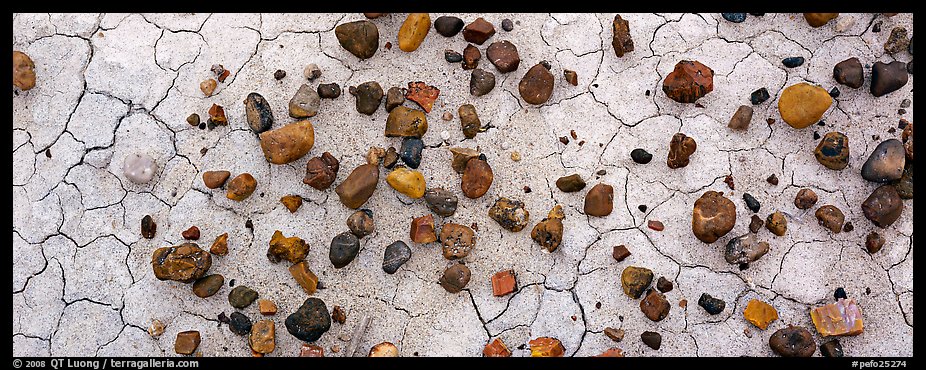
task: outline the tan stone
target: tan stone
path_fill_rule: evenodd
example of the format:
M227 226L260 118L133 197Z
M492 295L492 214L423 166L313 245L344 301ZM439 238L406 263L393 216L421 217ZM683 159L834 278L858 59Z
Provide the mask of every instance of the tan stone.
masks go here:
M397 167L387 175L386 182L397 191L411 198L416 199L423 197L426 189L426 183L423 175L419 171L406 168L407 167Z
M306 261L302 261L289 267L289 271L293 277L299 284L307 294L312 295L316 292L318 284L318 277L310 270Z

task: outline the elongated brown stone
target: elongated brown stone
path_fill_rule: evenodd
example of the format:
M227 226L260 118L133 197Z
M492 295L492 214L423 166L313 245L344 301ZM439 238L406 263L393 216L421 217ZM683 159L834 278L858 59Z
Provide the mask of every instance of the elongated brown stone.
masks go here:
M335 189L341 202L349 208L356 209L363 205L373 193L377 185L379 177L379 170L377 165L365 164L358 167Z
M587 215L601 217L607 216L613 211L613 201L614 195L612 186L604 183L600 183L596 185L586 194L584 206L584 211Z

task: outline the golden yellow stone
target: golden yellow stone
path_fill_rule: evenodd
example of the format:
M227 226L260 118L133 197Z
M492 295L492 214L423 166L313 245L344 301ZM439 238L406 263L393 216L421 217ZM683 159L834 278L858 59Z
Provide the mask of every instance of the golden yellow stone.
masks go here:
M398 40L399 48L406 52L411 52L415 50L421 45L428 33L431 27L431 21L428 13L410 13L400 28L398 35Z
M747 306L743 313L745 319L757 327L763 330L767 329L768 325L779 317L776 309L770 305L762 301L755 299L750 300L747 305Z
M410 169L403 167L398 167L391 172L390 172L386 179L387 183L397 191L411 198L416 199L423 197L426 189L426 183L424 177L419 171Z
M779 111L783 119L793 128L800 129L807 127L818 122L832 104L833 100L827 91L821 87L802 82L788 87L782 93L778 105Z
M862 333L864 329L861 312L854 298L846 300L841 298L835 303L813 308L810 313L813 322L818 332L823 336L854 336Z

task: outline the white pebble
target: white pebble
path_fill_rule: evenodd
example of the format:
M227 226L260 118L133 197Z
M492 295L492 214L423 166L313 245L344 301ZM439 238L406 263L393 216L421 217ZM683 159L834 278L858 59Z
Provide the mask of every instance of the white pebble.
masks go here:
M510 147L510 143L506 141L504 142L502 142L501 145L502 150L508 150Z
M835 31L842 33L848 31L855 23L854 17L845 15L838 17L835 27Z
M440 133L440 136L443 141L447 141L450 139L450 135L448 131L445 130Z
M321 76L322 73L320 69L317 64L312 63L307 65L304 70L304 76L309 80L313 80Z
M138 184L143 184L148 182L153 178L157 168L155 161L152 157L146 154L139 154L135 153L126 157L123 168L124 174L127 179Z

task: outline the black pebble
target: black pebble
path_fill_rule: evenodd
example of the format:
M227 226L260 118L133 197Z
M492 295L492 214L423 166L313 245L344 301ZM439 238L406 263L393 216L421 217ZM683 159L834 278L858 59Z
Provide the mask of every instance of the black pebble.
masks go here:
M752 212L757 213L760 209L761 205L752 195L748 193L744 193L743 198L747 206Z
M722 299L715 298L704 292L698 300L698 305L705 309L709 314L714 315L721 313L725 307L725 303Z
M638 208L641 212L647 212L645 211L649 208L645 205L639 205Z
M843 298L841 299L846 299L848 298L844 288L840 287L839 287L835 290L834 294L834 298L836 299Z
M236 283L236 280L235 279L231 279L229 282L229 286L232 287L234 287Z
M206 127L206 123L204 122L202 123L200 123L198 127L200 128L198 129L204 130Z
M502 21L501 26L504 31L508 32L512 31L514 26L512 20L507 18Z
M282 70L276 70L274 74L274 78L277 80L280 80L286 77L286 72Z
M839 88L835 86L830 90L829 94L832 98L836 98L840 96L840 90L838 89Z
M843 349L839 341L834 339L832 341L822 344L820 348L821 352L824 357L844 357Z
M252 322L249 317L239 312L234 312L230 315L229 322L229 327L232 332L239 335L247 335L250 333L252 326Z
M846 232L850 232L854 230L854 227L852 223L850 222L846 222L843 228L843 231Z
M346 266L355 259L359 251L360 245L359 240L355 235L348 231L340 234L334 237L330 245L329 258L334 267L339 269Z
M782 62L786 67L790 68L794 68L799 66L803 64L805 60L803 57L790 57L782 60Z
M878 22L873 25L871 30L873 33L877 33L881 31L881 22Z
M332 99L336 98L340 96L342 91L340 87L337 83L332 83L328 84L319 84L316 90L320 98L328 99Z
M631 151L631 157L633 161L639 164L645 164L649 163L652 159L652 155L645 150L641 148L637 148Z
M644 331L641 335L641 339L646 345L655 350L658 350L661 346L662 337L659 333L647 331Z
M463 29L464 25L464 21L458 17L450 16L441 16L436 19L434 23L434 27L437 32L443 36L448 37L453 37Z
M722 17L728 21L735 23L741 23L745 21L746 17L746 13L721 13Z
M820 135L816 132L814 132L813 135L814 140L818 140L820 139Z
M409 137L403 140L399 153L399 156L404 163L410 168L417 169L420 165L422 157L421 155L424 145L423 141L419 138Z
M645 96L649 96L651 95L651 91L650 90L646 90L645 92Z
M826 125L825 122L826 121L822 121L822 120L818 122L817 125L823 127Z
M464 59L463 58L461 54L453 50L449 49L445 50L444 55L446 61L452 63L456 63L460 62Z
M757 105L764 102L770 98L768 90L764 87L755 91L751 95L750 100L753 105Z

